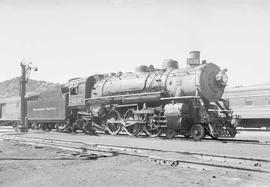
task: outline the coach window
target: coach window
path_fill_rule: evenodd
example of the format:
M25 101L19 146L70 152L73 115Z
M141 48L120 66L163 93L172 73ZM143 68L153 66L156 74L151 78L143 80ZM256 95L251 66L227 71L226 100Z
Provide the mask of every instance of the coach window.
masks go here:
M253 105L259 105L257 106L265 105L265 101L264 96L257 96L253 97Z
M79 86L70 88L70 95L77 95L78 93L78 87Z
M265 104L268 105L270 105L270 97L266 97L265 100L266 100Z
M229 99L231 107L232 106L240 106L244 105L244 101L243 98L236 98L238 97L234 98L233 97Z
M252 98L245 98L245 105L252 105L253 103Z

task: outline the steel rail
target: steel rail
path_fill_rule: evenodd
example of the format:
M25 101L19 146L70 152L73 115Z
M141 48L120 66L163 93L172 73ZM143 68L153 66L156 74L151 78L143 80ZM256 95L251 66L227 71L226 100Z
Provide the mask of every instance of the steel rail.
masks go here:
M221 138L214 140L216 139L207 138L203 138L201 141L211 142L222 143L240 144L246 144L259 145L263 146L265 145L269 145L270 147L270 140L258 140L240 139L235 139ZM160 136L156 138L171 140L174 140L181 139L181 141L194 141L193 139L189 138L182 137L177 135L177 136L171 139L166 138L166 136ZM0 131L0 134L5 133L3 134L10 135L21 134L18 132L13 132L13 130L6 130L4 131ZM134 138L134 136L129 136L128 134L124 133L120 133L116 136L125 136ZM106 136L111 136L111 135L98 131L98 133L103 135ZM137 136L136 137L136 138L145 137L148 135L139 134L141 135ZM56 131L54 132L57 133L64 133L66 132ZM11 133L8 133L9 132Z
M218 139L204 138L199 141L203 141L220 143L245 144L260 145L264 146L265 145L270 145L270 140L258 140L240 139L231 139L222 137ZM157 138L169 140L174 140L181 139L181 141L196 141L191 138L182 137L177 135L177 136L171 139L166 138L166 136L163 136L155 137L157 140ZM124 132L125 133L120 133L116 135L119 136L124 136L133 138L136 136L130 136ZM101 134L105 136L112 136L109 134L107 134L101 131L98 131L98 134ZM138 138L142 138L147 137L147 135L141 134L135 137ZM64 132L58 131L56 132L59 133L66 133L63 131ZM83 134L77 133L81 135ZM12 133L9 134L12 135ZM52 131L55 132L57 131ZM87 135L88 137L88 134Z
M180 164L187 164L203 166L239 170L257 172L270 173L270 164L270 160L266 159L243 157L230 156L210 154L191 152L185 152L170 150L152 149L139 147L125 146L114 145L106 144L87 144L82 142L76 141L70 141L55 139L40 138L18 137L6 135L7 136L1 136L3 140L13 141L21 143L28 144L53 147L61 149L85 152L91 152L100 153L106 156L115 156L119 154L124 155L134 156L148 158L154 162L170 164L171 165L176 166ZM237 166L236 163L242 163L247 165L245 166ZM262 168L265 165L269 166L269 168ZM167 156L173 154L174 156ZM260 166L260 168L253 166Z
M239 139L230 139L226 138L214 139L208 138L204 138L200 141L214 142L221 143L244 144L262 145L270 145L270 140L257 140ZM160 137L155 137L157 138L169 140L174 140L181 139L181 141L196 141L191 138L187 138L179 136L177 136L171 139L166 138L166 136L158 136ZM117 134L117 136L122 136L133 137L135 136L130 136L127 134ZM137 136L135 137L137 138L144 137L148 135L139 134L141 135ZM101 135L110 136L109 134L103 133Z

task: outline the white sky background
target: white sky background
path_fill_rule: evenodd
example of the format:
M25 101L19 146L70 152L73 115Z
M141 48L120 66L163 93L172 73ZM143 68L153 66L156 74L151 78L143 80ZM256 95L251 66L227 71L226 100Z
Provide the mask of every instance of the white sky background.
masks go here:
M167 58L178 59L180 67L185 67L188 52L192 50L201 50L201 58L215 63L224 68L228 68L229 80L229 85L241 85L266 83L270 81L270 1L263 0L167 0L54 0L0 0L0 82L20 75L20 61L24 58L31 60L40 70L31 74L31 79L45 80L51 82L65 83L70 78L87 76L96 73L104 73L122 71L133 71L136 66L143 64L152 64L156 67L161 67L162 61Z

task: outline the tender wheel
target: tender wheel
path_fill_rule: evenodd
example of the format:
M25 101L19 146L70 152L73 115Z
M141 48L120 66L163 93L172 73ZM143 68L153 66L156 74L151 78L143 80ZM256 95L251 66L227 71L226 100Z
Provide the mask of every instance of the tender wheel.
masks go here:
M19 124L15 122L13 125L14 130L15 132L19 132L18 126Z
M167 128L165 133L167 138L170 139L174 138L176 134L176 131L172 129Z
M38 129L45 130L46 130L46 124L42 123L41 122L38 126Z
M162 128L156 126L155 123L151 122L149 123L144 126L144 131L148 136L153 138L156 137L160 136L162 133Z
M135 125L125 126L124 128L125 132L129 135L131 136L135 136L139 135L139 134L142 130L142 128L140 124L133 124ZM124 120L126 121L131 120L139 120L139 116L135 114L134 113L134 109L128 109L124 116Z
M56 131L58 132L59 130L59 126L58 122L55 126Z
M113 135L117 135L121 130L122 128L122 124L118 122L121 120L120 114L115 110L112 110L108 113L107 118L107 129L109 133L109 134Z
M200 124L196 124L192 126L191 131L191 135L193 139L197 141L202 139L205 135L205 131L202 125Z
M32 127L31 125L32 130L34 130L38 129L38 125L37 122L33 122Z

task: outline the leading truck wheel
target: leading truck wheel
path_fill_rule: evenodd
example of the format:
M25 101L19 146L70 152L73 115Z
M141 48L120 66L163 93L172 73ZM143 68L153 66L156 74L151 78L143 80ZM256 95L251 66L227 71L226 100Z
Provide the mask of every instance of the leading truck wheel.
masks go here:
M170 139L174 138L176 134L176 131L172 129L168 129L170 128L166 129L166 132L165 133L167 138Z
M119 112L113 109L114 110L112 110L108 113L106 123L107 121L107 129L109 133L109 134L114 135L116 135L121 131L122 127L121 118Z
M193 139L197 141L202 139L205 135L205 131L202 125L200 124L196 124L192 126L191 131L191 135Z

